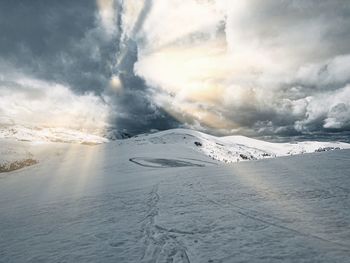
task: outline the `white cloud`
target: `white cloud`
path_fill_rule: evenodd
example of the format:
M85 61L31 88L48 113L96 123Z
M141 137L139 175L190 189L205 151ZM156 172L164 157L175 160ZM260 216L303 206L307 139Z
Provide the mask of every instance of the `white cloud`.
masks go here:
M323 1L315 0L263 0L230 1L225 0L96 0L96 5L90 5L93 28L87 29L84 18L72 32L64 28L54 36L32 34L27 44L11 51L5 49L2 56L11 58L18 69L38 77L68 83L75 90L90 90L107 98L103 100L113 105L111 110L97 97L91 94L75 95L70 87L17 76L1 79L1 120L8 116L17 122L33 122L41 125L104 126L108 118L118 126L135 127L140 131L155 126L159 128L170 127L176 122L169 114L181 122L192 126L210 130L268 132L323 131L333 129L348 130L350 67L350 6L346 0ZM47 46L46 53L38 49L37 39L44 39ZM83 33L76 41L55 41L67 34L71 38ZM72 43L65 53L64 43ZM146 80L146 86L139 76ZM38 20L38 24L46 24Z
M350 54L346 54L348 55L343 55L332 58L327 61L319 63L313 64L308 64L303 66L299 69L296 77L297 81L304 83L306 85L319 85L317 86L326 85L334 85L346 83L350 81Z
M333 92L326 92L307 99L305 117L301 121L297 121L295 125L297 130L306 131L310 129L313 125L318 124L322 125L326 129L338 129L345 128L350 126L350 85L348 85L343 88L337 90Z
M168 1L156 0L152 6L152 8L144 24L140 33L146 40L141 47L140 52L150 52L171 46L184 44L195 41L203 35L203 33L210 34L215 33L218 23L223 20L223 13L210 1L182 0L172 0Z
M99 20L106 33L110 36L116 33L118 29L117 26L117 17L116 15L118 11L117 8L116 1L114 0L96 0L96 3L98 8Z
M2 76L0 84L0 114L2 117L0 120L0 125L15 124L43 127L56 127L76 129L100 133L106 126L108 121L109 107L101 101L101 99L90 93L79 95L73 93L70 88L60 84L47 82L21 76L16 76L14 81L9 80Z
M234 2L222 0L210 1L194 1L168 0L170 1L155 1L153 8L140 33L139 59L135 66L135 72L154 88L154 98L155 102L181 121L193 125L200 124L212 130L222 129L227 130L252 129L263 132L268 130L272 132L307 131L334 129L346 129L349 125L348 115L350 98L348 93L350 76L350 53L344 53L344 48L332 33L339 32L340 23L347 25L346 17L337 17L335 23L331 22L341 5L337 3L322 2L314 10L303 1L261 1L255 0Z

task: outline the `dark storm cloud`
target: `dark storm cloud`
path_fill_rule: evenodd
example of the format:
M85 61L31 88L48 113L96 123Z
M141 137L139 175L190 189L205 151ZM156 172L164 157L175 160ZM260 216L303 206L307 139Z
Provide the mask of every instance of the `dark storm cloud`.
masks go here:
M113 127L139 133L153 128L166 129L181 125L171 116L178 116L192 127L200 127L215 133L219 128L207 124L187 109L202 109L219 117L221 121L238 127L236 131L248 134L288 134L318 132L349 131L350 126L350 3L346 0L264 0L231 1L217 0L203 1L191 0L177 1L149 0L137 2L130 8L128 0L98 0L53 1L37 0L5 0L0 2L0 86L4 95L11 91L21 93L30 80L18 84L16 78L22 74L28 78L41 80L40 84L54 90L54 82L69 88L78 96L91 92L109 104L111 110L109 120ZM211 55L210 45L214 38L225 41L228 48L246 56L239 62L223 58L226 54L215 57L216 51ZM204 86L211 81L220 87L216 93L211 90L206 94L197 94L195 99L183 99L192 92L187 88L199 84ZM115 92L111 86L113 76L121 82L122 89ZM218 69L215 76L202 65L212 62ZM243 70L238 67L238 74L231 76L231 63L237 63ZM185 71L187 63L197 65L200 69L189 68L191 72ZM103 16L100 9L113 7ZM128 9L140 8L136 15ZM32 91L47 94L41 90L27 88ZM218 13L216 6L226 6ZM139 64L139 71L135 73L134 66ZM222 132L230 133L234 131L228 128ZM176 88L171 85L180 79ZM24 92L30 101L29 92ZM240 11L240 5L246 6Z
M278 48L288 45L304 57L299 58L304 61L309 60L320 60L341 54L346 54L349 52L350 32L350 3L346 0L336 0L332 1L324 0L312 0L308 1L296 0L269 0L265 1L254 0L248 1L250 4L250 12L242 23L247 29L247 33L252 35L260 40L262 45Z
M118 52L121 45L120 40L122 28L122 18L123 6L122 2L113 2L117 11L115 14L116 32L106 32L100 22L98 6L95 0L69 1L50 1L38 0L28 1L13 0L0 2L0 65L8 71L21 72L27 76L34 78L63 84L69 87L77 94L82 94L86 92L91 92L102 97L108 90L111 77L114 71ZM121 129L140 131L148 130L154 126L161 128L168 128L172 121L151 102L148 94L147 87L142 80L133 75L133 63L138 59L132 55L127 55L124 62L130 65L127 70L128 77L124 80L124 92L120 94L109 93L110 101L119 105L110 105L119 111L111 115L111 125ZM137 21L134 31L138 31L146 17L151 5L151 1L147 1Z
M115 69L122 84L122 91L116 96L112 96L112 100L116 106L116 116L112 118L112 122L118 127L126 128L132 134L145 132L151 129L157 129L162 130L176 127L180 124L160 108L152 102L150 91L143 79L134 74L134 65L137 61L138 57L137 45L135 41L130 38L125 44L125 48L123 51L123 58Z
M89 90L102 91L108 80L110 74L109 63L112 63L115 46L103 35L103 31L96 26L96 6L95 1L35 1L0 1L0 58L10 63L21 71L34 77L67 84L77 91L84 91Z
M232 59L226 60L219 56L208 55L209 51L201 53L201 45L193 41L188 45L185 41L170 43L168 51L178 50L177 55L172 56L165 52L161 54L169 59L163 59L159 54L148 54L147 50L154 50L152 43L162 42L162 36L157 35L157 32L165 32L173 27L158 23L148 27L149 31L144 33L147 39L144 58L139 64L138 72L149 82L167 91L172 90L167 98L161 97L159 103L165 105L171 101L174 96L177 100L171 106L171 110L186 115L186 121L195 127L197 121L200 127L208 131L216 132L227 123L229 128L224 128L221 132L228 133L235 132L249 134L292 134L349 131L350 114L350 2L346 0L329 1L325 0L272 0L218 1L224 7L221 11L225 20L225 38L230 54L220 54L227 57L231 55ZM219 86L217 94L211 88L207 89L208 94L204 94L204 99L193 98L190 91L180 86L178 97L172 83L178 79L186 79L181 86L205 86L211 79L215 80L214 85ZM176 17L179 22L187 18L169 8L166 17ZM197 71L181 61L182 52L186 54L182 59L186 61L197 62ZM152 66L167 73L168 80L150 69ZM179 70L181 77L166 70L190 68L190 73ZM203 67L200 61L212 62L216 67L212 72L210 67ZM199 27L202 33L212 37L214 32ZM197 115L187 111L189 105L201 114ZM156 67L159 60L166 64L161 67ZM204 118L195 116L210 116L205 123ZM202 21L208 28L206 16ZM201 76L201 69L209 73ZM202 18L196 17L196 24ZM185 31L187 25L181 25ZM213 122L213 113L216 117ZM212 11L213 17L216 11ZM219 49L223 46L215 46ZM206 98L210 94L211 99ZM175 63L170 62L175 59Z
M134 66L138 59L138 44L136 40L137 35L146 19L152 7L153 0L145 0L129 35L120 35L119 50L119 56L118 61L114 67L113 72L120 79L122 86L122 91L116 96L112 96L112 100L116 108L116 115L112 115L111 122L114 123L116 128L127 129L129 133L134 134L145 132L153 129L157 129L161 130L173 128L179 126L179 122L154 103L149 89L144 80L134 73ZM124 10L123 3L121 2L119 10L120 14ZM124 29L125 25L121 22L120 27L121 33Z
M288 81L277 79L276 89L270 101L273 112L261 123L256 121L255 125L264 131L270 128L274 132L289 133L294 130L296 132L312 132L345 131L349 130L350 114L349 108L350 98L349 90L350 76L350 44L350 2L345 0L325 1L305 1L297 0L289 1L285 0L279 1L261 1L253 0L251 7L251 15L246 18L251 24L247 26L247 31L259 40L261 46L271 49L281 49L294 56L290 58L286 55L286 59L295 59L296 73L291 70ZM276 62L284 65L284 61ZM267 121L270 125L266 125Z

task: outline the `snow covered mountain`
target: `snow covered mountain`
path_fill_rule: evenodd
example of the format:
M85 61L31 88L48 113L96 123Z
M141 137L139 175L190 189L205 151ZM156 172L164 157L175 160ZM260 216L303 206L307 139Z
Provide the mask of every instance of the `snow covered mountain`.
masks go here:
M215 160L227 163L276 157L300 154L350 148L350 144L339 142L328 142L308 141L293 143L275 143L267 142L242 136L237 136L217 137L196 131L185 129L174 129L147 135L142 135L137 138L132 138L124 143L147 144L180 145L198 150L209 157Z
M161 158L163 152L195 152L216 161L228 163L277 157L300 154L350 148L350 144L337 142L318 142L314 141L294 143L272 143L240 136L217 137L191 130L185 129L174 129L150 134L145 134L123 140L109 141L109 147L117 147L120 151L127 152L131 149L142 151L146 150ZM20 126L15 126L8 129L0 129L0 138L1 152L0 167L4 170L14 170L39 162L41 153L46 157L51 154L52 149L69 147L58 143L60 142L90 145L95 145L108 142L106 138L81 132L64 129L31 129ZM37 151L40 147L46 149L44 150ZM158 157L150 155L153 158Z
M0 242L2 262L117 262L124 263L177 262L181 263L224 262L323 262L347 262L350 255L349 221L350 169L350 150L323 151L336 148L349 148L348 144L336 143L306 142L293 144L274 144L238 136L220 138L189 130L177 129L100 144L52 142L27 136L32 140L0 139L0 182ZM313 151L317 153L292 156L288 155ZM237 163L226 165L224 161ZM262 158L266 160L245 161ZM275 156L287 156L280 158L270 158Z

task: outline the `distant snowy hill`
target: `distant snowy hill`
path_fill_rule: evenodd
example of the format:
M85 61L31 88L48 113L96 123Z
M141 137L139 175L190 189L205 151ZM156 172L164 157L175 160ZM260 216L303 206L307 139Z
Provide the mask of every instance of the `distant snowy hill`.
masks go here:
M327 142L307 141L295 143L272 143L250 138L243 136L237 136L217 137L200 132L186 129L173 129L148 135L146 134L125 141L124 143L145 144L181 145L184 147L189 147L198 151L215 160L228 163L243 161L260 159L292 155L333 150L338 149L346 149L350 148L350 144L339 142Z
M171 152L178 156L182 156L186 152L194 152L206 158L221 162L228 163L269 158L307 153L318 152L340 149L346 149L350 148L350 144L338 142L322 142L310 141L294 143L272 143L241 136L215 137L204 133L186 129L175 129L149 134L144 134L127 139L110 141L103 137L73 130L53 128L42 128L32 129L21 126L12 126L9 128L0 128L0 144L1 148L0 165L4 171L14 170L37 163L42 159L41 155L46 157L53 154L54 149L71 147L59 143L72 144L95 145L108 142L109 148L117 147L118 151L129 152L133 150L140 153L147 152L147 156L142 157L153 158L162 157L164 153ZM41 148L45 148L45 150L37 150Z

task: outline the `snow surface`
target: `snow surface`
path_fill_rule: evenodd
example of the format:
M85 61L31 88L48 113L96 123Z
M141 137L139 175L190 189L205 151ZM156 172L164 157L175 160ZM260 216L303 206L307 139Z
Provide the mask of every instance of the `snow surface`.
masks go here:
M93 145L44 142L28 142L0 139L1 159L6 159L5 149L12 149L11 158L30 156L39 163L14 171L0 174L0 262L331 262L350 262L350 150L341 150L229 164L218 162L221 157L234 161L225 155L227 150L231 150L238 159L238 154L253 155L256 159L313 151L327 147L339 147L348 148L346 144L328 143L272 144L238 136L219 138L192 131L178 129L92 146ZM196 146L193 142L200 142L203 146ZM272 156L263 156L267 152Z
M338 149L350 149L350 144L339 142L326 142L308 141L293 143L272 143L254 139L243 136L238 136L216 137L196 131L184 129L173 129L149 135L142 135L138 138L132 138L126 141L126 143L180 145L193 149L193 148L216 160L227 163L276 157L308 153L326 151ZM196 147L195 144L197 141L201 144Z
M0 173L3 172L7 172L16 170L28 166L33 165L37 163L37 159L36 161L33 156L29 151L28 153L27 146L25 145L18 145L18 144L14 142L8 141L7 142L3 141L0 145L1 146L0 151Z

